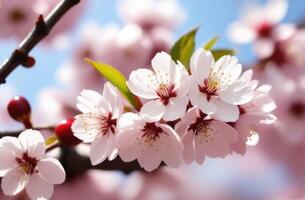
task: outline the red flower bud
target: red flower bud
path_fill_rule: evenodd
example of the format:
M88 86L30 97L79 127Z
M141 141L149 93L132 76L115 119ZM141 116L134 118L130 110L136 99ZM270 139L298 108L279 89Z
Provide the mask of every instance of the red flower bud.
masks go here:
M71 127L74 121L74 119L69 119L59 122L61 123L57 125L55 129L55 133L58 138L62 144L69 146L74 146L80 143L81 141L73 135L73 133Z
M31 108L29 102L24 97L20 96L15 96L9 103L7 107L8 112L11 117L17 121L22 122L26 128L32 128L31 119Z

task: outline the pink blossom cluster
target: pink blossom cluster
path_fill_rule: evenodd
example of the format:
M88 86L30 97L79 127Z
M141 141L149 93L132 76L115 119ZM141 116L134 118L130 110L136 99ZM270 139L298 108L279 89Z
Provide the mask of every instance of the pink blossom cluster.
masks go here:
M84 62L84 58L89 58L93 60L98 60L116 67L125 75L129 75L130 72L138 67L149 67L150 61L157 52L162 51L168 52L173 42L173 31L177 26L181 24L185 17L184 11L176 0L121 0L118 4L118 14L122 17L123 25L111 24L101 25L95 22L89 22L82 27L78 43L73 47L72 58L64 62L59 68L56 77L61 85L60 89L56 88L46 88L42 90L39 96L39 105L36 112L35 121L41 123L45 123L50 121L56 123L64 118L70 118L78 113L74 103L75 99L81 90L86 89L98 90L103 87L104 80L100 78L100 74L95 69L91 68ZM41 119L40 114L48 117ZM44 109L50 105L53 109ZM139 11L145 8L145 12ZM144 24L150 24L149 28Z
M219 157L223 158L234 152L244 154L246 145L259 132L261 124L272 124L276 118L270 113L275 109L275 104L268 94L270 87L266 85L258 87L258 81L252 79L252 70L242 73L242 67L235 56L224 56L215 61L211 52L200 48L192 55L189 73L182 63L173 61L170 55L164 52L157 53L151 62L152 69L142 68L132 71L126 84L132 93L142 99L144 104L139 111L124 111L124 103L117 90L110 83L106 83L102 95L92 90L83 90L78 98L77 108L83 113L77 116L72 128L75 136L86 143L91 143L90 150L90 158L93 165L99 164L106 159L113 160L118 154L123 161L128 162L137 159L141 167L148 171L153 171L163 162L170 167L177 168L183 162L187 163L196 162L202 164L206 156L214 158Z
M248 41L253 41L253 46L259 51L269 51L265 54L257 54L259 59L257 65L254 69L254 76L261 82L272 86L272 90L269 94L276 103L277 108L273 113L279 118L273 125L263 130L267 133L261 136L261 141L259 148L267 158L285 167L292 181L295 191L300 197L304 196L304 185L305 175L303 171L305 164L304 154L305 130L304 122L305 116L305 61L304 57L305 35L304 28L291 24L281 24L280 22L284 17L288 8L288 1L284 0L269 0L265 6L258 6L258 9L246 10L243 16L247 16L236 22L231 26L230 30L232 38L237 42ZM236 27L243 28L247 27L247 32L254 22L265 29L251 29L251 38L245 38L250 34L240 34L239 37L234 37L233 31L236 35L240 29L235 29ZM269 43L268 45L262 45L262 40ZM273 26L266 27L266 21ZM242 24L244 26L237 26ZM253 23L251 21L253 17Z

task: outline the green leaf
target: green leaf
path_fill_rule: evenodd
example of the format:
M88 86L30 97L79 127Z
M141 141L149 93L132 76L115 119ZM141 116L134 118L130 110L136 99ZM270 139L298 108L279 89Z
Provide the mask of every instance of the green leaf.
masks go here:
M174 45L171 50L170 53L173 60L178 61L178 60L187 68L185 69L189 69L190 59L194 51L195 47L195 37L198 30L198 28L195 28L182 36Z
M204 49L207 50L211 50L218 41L219 40L219 36L216 36L212 38L204 45Z
M131 93L131 92L127 86L126 81L126 79L123 74L114 67L110 65L97 62L93 61L89 59L85 59L85 61L99 71L102 76L120 91L122 94L130 103L135 109L139 110L141 106L141 102L140 102L138 97Z
M215 60L217 61L219 59L223 56L228 55L235 55L236 53L237 52L233 49L215 49L211 51L213 55Z

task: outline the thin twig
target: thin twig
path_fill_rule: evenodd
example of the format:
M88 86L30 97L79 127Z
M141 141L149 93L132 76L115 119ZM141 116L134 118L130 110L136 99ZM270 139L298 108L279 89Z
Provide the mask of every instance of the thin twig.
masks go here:
M11 55L8 59L4 61L0 68L0 84L6 83L6 79L12 71L16 69L19 65L28 66L28 59L32 57L29 56L30 51L45 37L48 35L54 26L63 16L66 13L74 6L80 2L80 0L62 0L50 13L45 19L42 15L39 16L34 27L31 31L21 43L18 47Z

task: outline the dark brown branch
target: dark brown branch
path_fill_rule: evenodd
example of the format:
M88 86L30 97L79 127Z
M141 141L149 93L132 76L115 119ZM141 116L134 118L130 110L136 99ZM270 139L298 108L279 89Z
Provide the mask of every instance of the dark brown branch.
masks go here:
M23 130L12 131L8 131L0 132L0 138L7 136L9 136L18 137L18 136L21 132L25 130L26 129L21 129ZM36 127L32 128L35 130L44 131L54 131L55 127L56 126L45 126L41 127Z
M6 59L0 68L0 84L5 83L7 78L12 71L16 69L19 65L28 66L28 60L30 51L44 38L48 35L54 26L63 16L66 13L74 6L80 2L80 0L62 0L50 13L44 20L42 15L39 16L36 23L34 27L31 31L7 60Z

